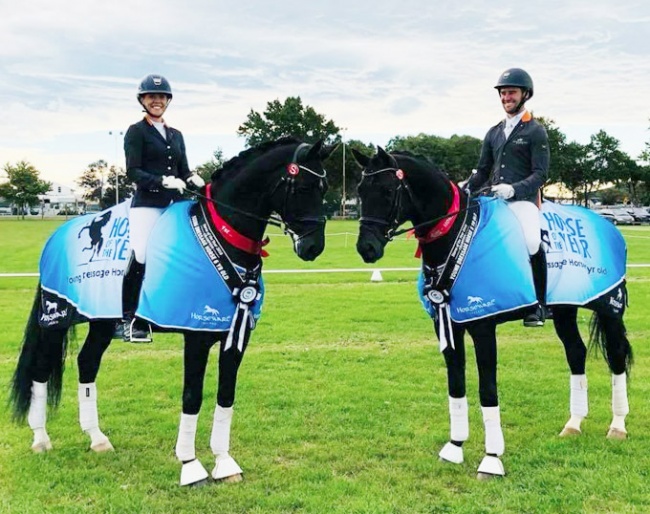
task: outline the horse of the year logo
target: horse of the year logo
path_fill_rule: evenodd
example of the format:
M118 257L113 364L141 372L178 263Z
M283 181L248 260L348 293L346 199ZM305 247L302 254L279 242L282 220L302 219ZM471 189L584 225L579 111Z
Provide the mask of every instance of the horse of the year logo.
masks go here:
M89 260L90 263L95 256L99 254L103 245L104 241L102 233L102 228L106 226L111 217L111 212L110 210L99 216L94 218L89 224L85 226L79 231L78 238L81 238L81 235L84 230L88 230L88 234L90 238L90 246L82 248L82 252L88 250L92 250L92 254Z

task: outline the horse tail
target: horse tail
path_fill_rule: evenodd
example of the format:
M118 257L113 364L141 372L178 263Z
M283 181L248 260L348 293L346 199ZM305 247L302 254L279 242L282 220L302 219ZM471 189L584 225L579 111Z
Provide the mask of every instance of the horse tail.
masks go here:
M627 331L622 316L606 316L594 310L589 325L589 350L601 353L607 362L612 372L616 374L625 372L629 377L634 359L632 348L627 336Z
M33 381L48 381L48 405L55 408L60 402L62 387L62 380L68 343L67 330L47 330L42 328L39 323L39 318L41 299L41 287L39 282L29 317L24 331L18 363L12 378L9 402L12 408L12 418L18 422L24 422L30 407ZM45 362L47 367L42 367Z

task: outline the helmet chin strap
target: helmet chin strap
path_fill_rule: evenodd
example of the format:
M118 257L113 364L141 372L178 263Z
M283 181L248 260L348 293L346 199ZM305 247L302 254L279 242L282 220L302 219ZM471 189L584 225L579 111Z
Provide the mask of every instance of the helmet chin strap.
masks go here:
M527 88L524 92L523 88L522 91L522 99L518 104L516 108L516 112L515 115L520 113L523 108L525 103L529 98L529 92Z
M139 103L140 103L143 110L143 112L147 113L151 118L157 119L162 118L162 116L166 111L171 101L171 98L168 98L165 108L163 112L160 116L153 115L145 106L141 98L138 98Z

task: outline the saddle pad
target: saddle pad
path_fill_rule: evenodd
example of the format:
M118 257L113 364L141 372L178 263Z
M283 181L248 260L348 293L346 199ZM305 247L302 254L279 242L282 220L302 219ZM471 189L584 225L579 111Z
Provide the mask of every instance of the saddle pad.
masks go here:
M591 210L578 206L556 204L545 200L541 210L543 239L546 244L548 273L547 288L547 305L566 304L583 306L619 285L624 280L626 271L626 243L621 233L614 225Z
M516 217L503 201L494 201L481 196L477 200L481 208L479 226L468 250L466 258L450 291L450 315L452 320L459 323L467 322L533 305L536 301L531 269L522 229ZM435 310L429 299L423 296L424 278L421 272L418 281L418 288L423 306L430 316L435 317Z
M479 198L481 213L479 228L469 248L467 257L450 292L450 315L453 321L463 323L533 305L536 301L533 279L523 233L518 221L505 202L486 198ZM566 304L583 306L618 286L625 279L626 247L622 235L612 224L592 211L578 206L561 205L545 201L540 212L544 246L547 252L547 305ZM428 298L423 296L424 278L420 272L418 288L423 306L430 316L435 317L435 310Z
M237 304L230 291L201 246L190 224L189 211L194 202L185 201L173 204L167 208L154 227L150 235L147 247L145 275L137 312L137 316L148 320L158 326L171 329L184 329L204 331L229 331ZM263 301L264 289L263 281L260 276L260 292L263 296L250 307L255 319L259 318ZM243 272L242 268L236 267L238 271Z
M118 319L122 317L122 281L131 251L129 242L128 223L130 199L111 208L96 214L89 214L72 219L58 228L48 240L42 253L39 266L41 285L44 290L66 300L83 316L94 319L103 318L113 318ZM58 317L63 317L63 312L52 298L46 302L43 310L41 322L52 326Z

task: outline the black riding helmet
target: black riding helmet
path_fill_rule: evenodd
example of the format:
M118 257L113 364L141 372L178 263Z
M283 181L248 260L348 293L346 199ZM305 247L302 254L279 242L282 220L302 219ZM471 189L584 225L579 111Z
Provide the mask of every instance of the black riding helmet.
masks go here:
M517 87L528 93L528 94L525 100L529 100L533 96L534 88L532 79L528 73L524 70L519 68L510 68L503 72L500 76L495 86L495 89L499 90L504 87Z
M161 93L166 95L171 100L173 96L170 84L166 78L161 75L151 74L143 78L140 83L138 88L137 95L138 101L140 101L143 94L152 94Z

